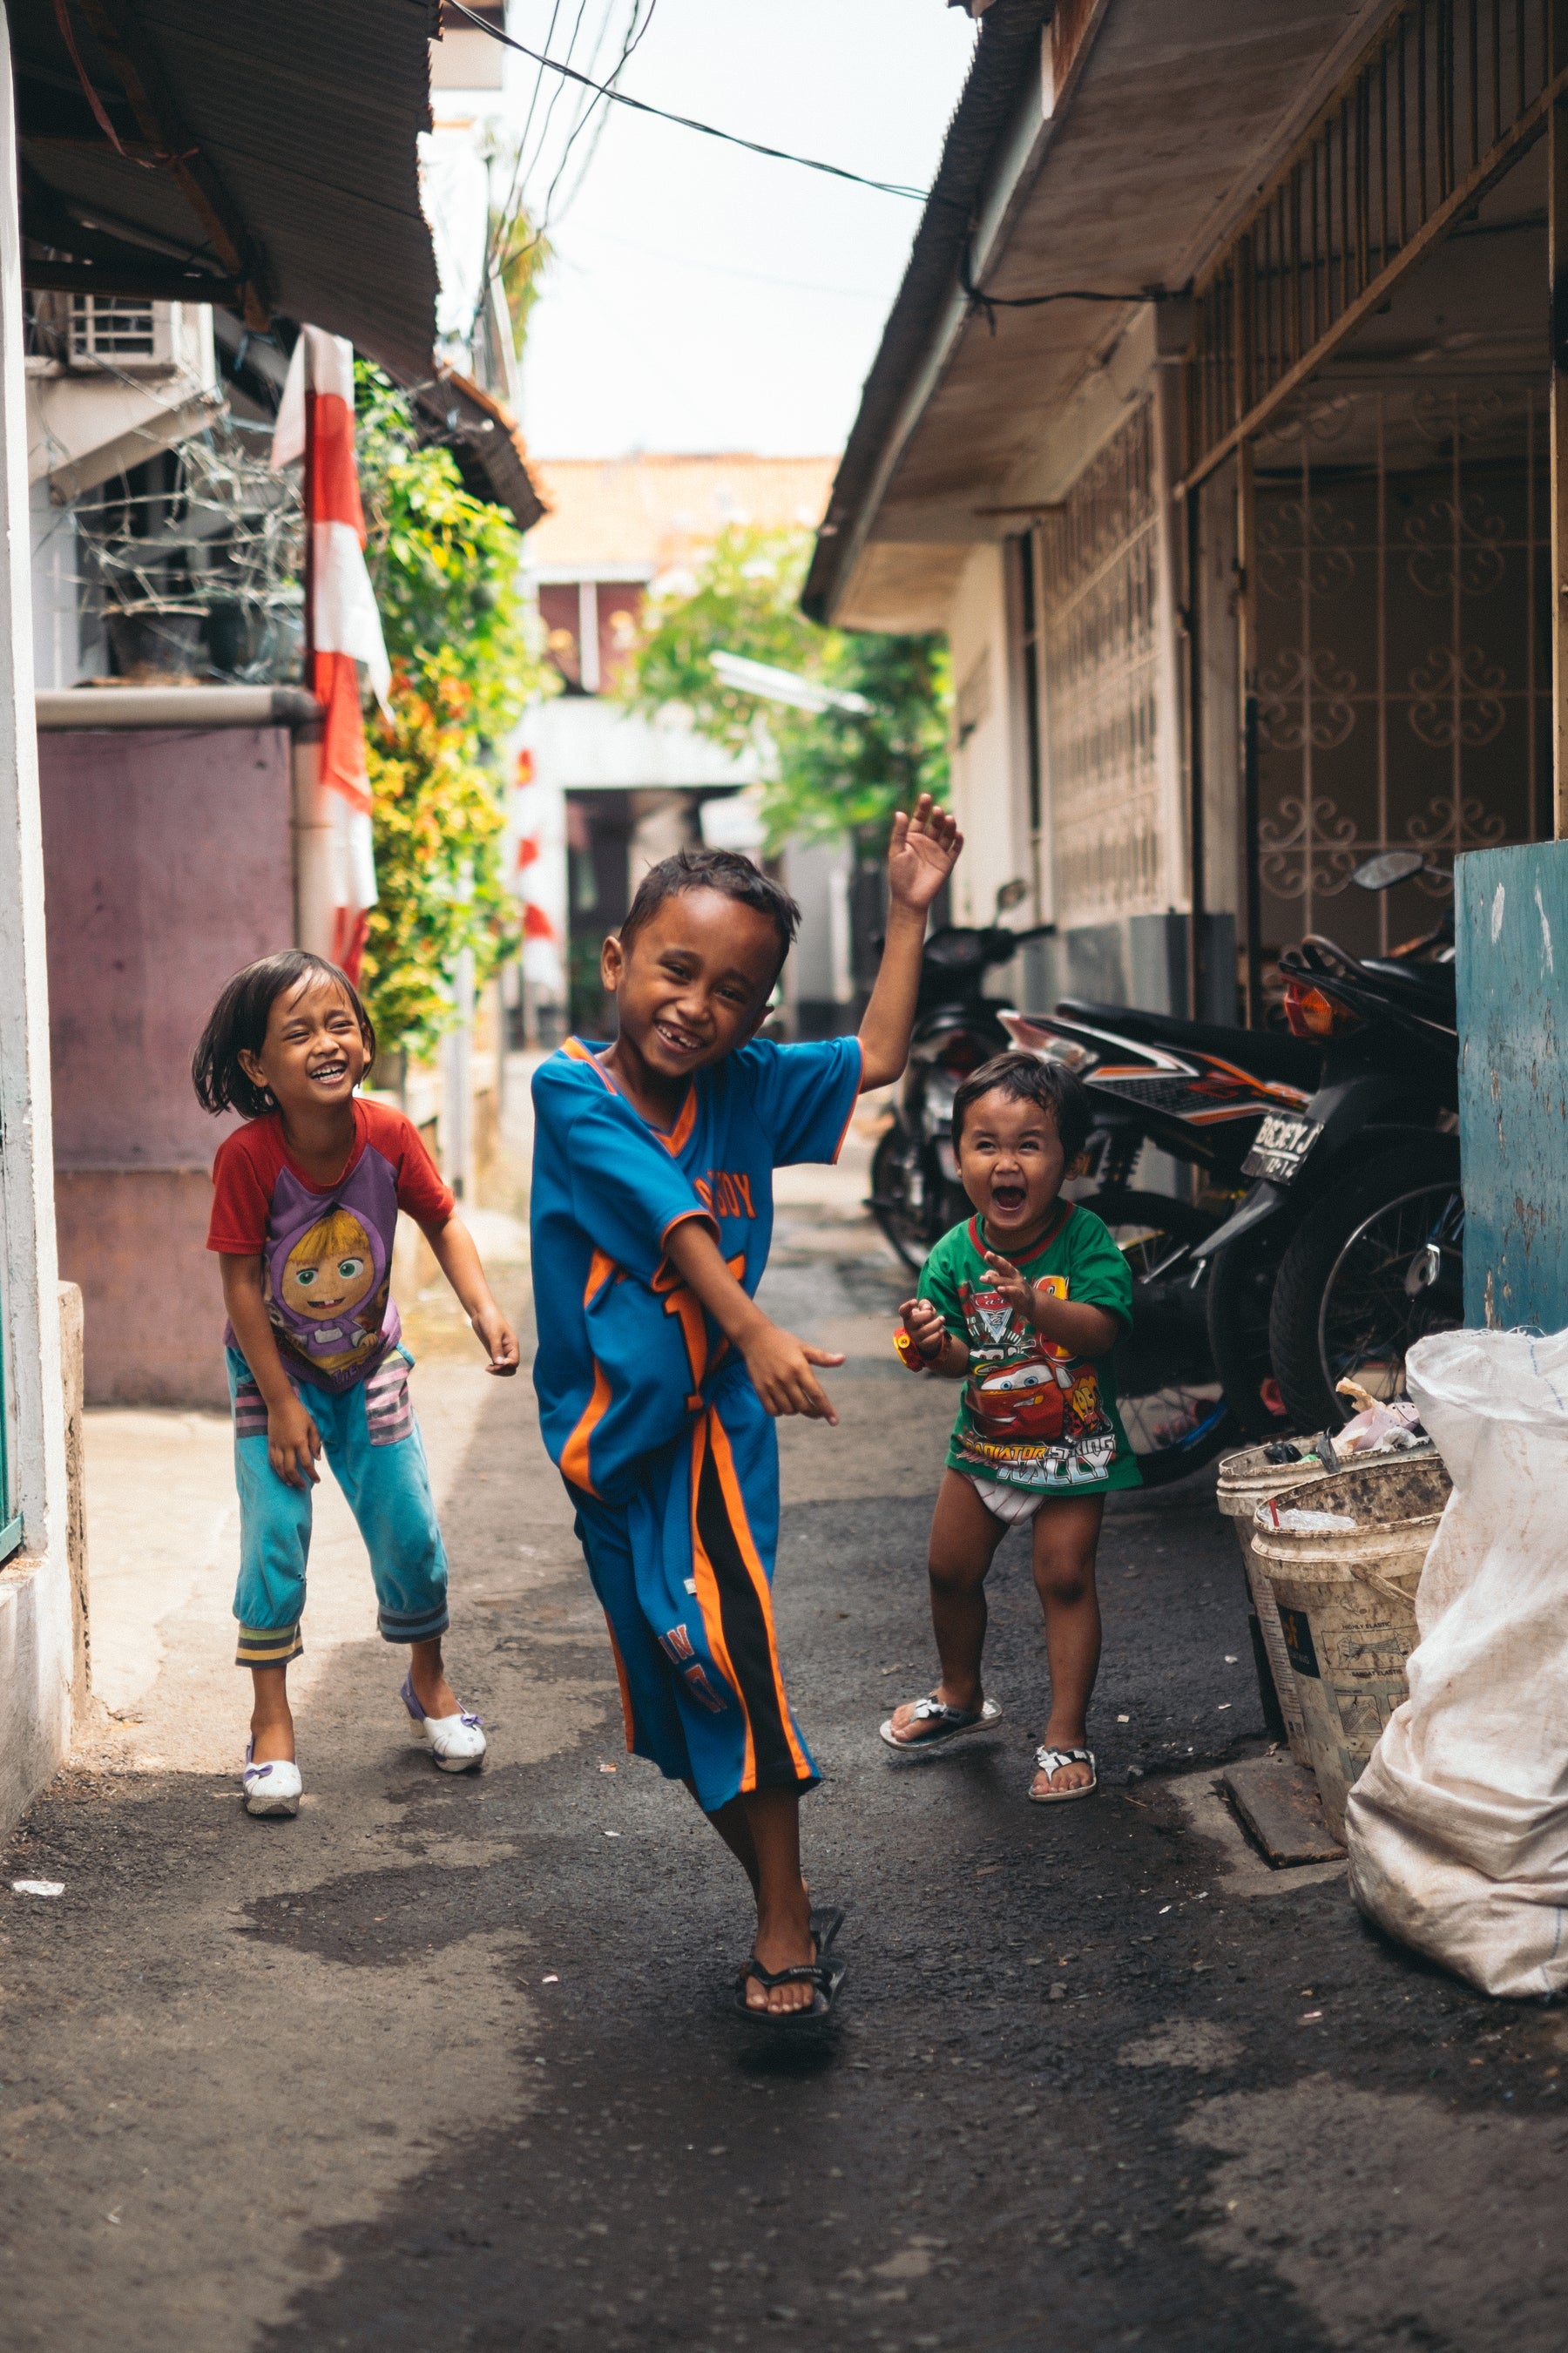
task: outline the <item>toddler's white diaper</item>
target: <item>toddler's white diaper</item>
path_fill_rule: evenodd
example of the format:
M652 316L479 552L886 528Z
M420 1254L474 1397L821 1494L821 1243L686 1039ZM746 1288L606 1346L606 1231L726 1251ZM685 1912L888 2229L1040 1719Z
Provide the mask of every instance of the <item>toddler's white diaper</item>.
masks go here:
M985 1507L997 1518L1010 1525L1021 1525L1030 1521L1047 1497L1042 1491L1026 1489L987 1480L971 1473L960 1473L966 1477Z

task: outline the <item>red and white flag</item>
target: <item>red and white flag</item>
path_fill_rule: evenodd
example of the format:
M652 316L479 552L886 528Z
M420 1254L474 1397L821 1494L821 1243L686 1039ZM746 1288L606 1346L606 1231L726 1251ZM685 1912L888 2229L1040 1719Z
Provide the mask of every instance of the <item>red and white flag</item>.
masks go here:
M357 982L368 913L377 896L358 664L363 663L379 702L385 711L392 673L363 553L366 536L354 455L353 356L350 342L308 325L300 331L290 362L275 428L270 465L276 470L303 457L307 537L305 638L310 685L325 712L320 773L321 801L315 834L328 870L300 890L303 926L323 933L300 944L332 957Z
M538 776L533 750L525 746L517 751L513 771L512 818L516 844L513 888L522 906L523 973L547 1003L559 1003L566 996L563 953L567 929L564 805L563 794Z

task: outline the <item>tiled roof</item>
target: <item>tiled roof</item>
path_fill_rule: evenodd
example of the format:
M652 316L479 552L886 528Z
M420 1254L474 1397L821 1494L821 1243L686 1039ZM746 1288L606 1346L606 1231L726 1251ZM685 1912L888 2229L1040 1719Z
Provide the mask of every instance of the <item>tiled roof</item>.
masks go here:
M814 528L823 513L837 459L832 457L774 458L742 452L709 455L639 455L605 459L530 459L529 472L552 511L527 537L525 554L529 565L558 572L577 567L584 579L637 568L655 575L692 559L729 522Z

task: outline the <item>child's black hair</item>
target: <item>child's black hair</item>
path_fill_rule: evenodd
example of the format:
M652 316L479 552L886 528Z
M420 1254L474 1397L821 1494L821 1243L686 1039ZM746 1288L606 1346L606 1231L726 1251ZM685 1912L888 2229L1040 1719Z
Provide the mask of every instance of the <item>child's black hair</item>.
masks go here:
M618 932L623 947L627 946L667 899L684 892L710 888L748 906L772 922L779 936L778 969L782 969L796 934L801 912L790 894L746 857L731 849L686 848L658 863L644 875Z
M1096 1118L1096 1108L1089 1090L1072 1071L1061 1063L1041 1060L1032 1054L1012 1050L997 1055L965 1078L954 1093L952 1119L953 1151L959 1151L966 1113L978 1099L995 1091L1013 1100L1032 1102L1052 1116L1067 1163L1071 1164L1084 1149Z
M271 1097L247 1075L238 1059L242 1050L258 1054L265 1041L270 1011L276 998L312 978L332 981L344 992L355 1014L368 1055L374 1060L376 1049L375 1030L353 985L341 968L323 957L300 950L289 950L258 959L237 974L226 986L206 1024L193 1058L192 1075L197 1099L208 1112L216 1114L232 1108L248 1119L261 1116L271 1105Z

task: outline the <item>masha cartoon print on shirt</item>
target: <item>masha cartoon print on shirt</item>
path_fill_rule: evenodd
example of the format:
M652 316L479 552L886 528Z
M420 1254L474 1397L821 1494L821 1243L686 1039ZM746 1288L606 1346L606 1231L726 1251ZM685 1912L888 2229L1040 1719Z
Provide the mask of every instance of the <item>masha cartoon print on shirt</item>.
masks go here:
M321 1373L336 1374L356 1365L381 1345L387 1289L386 1270L378 1271L372 1238L353 1211L338 1205L319 1219L290 1245L275 1277L276 1293L271 1304L272 1319L279 1333Z

